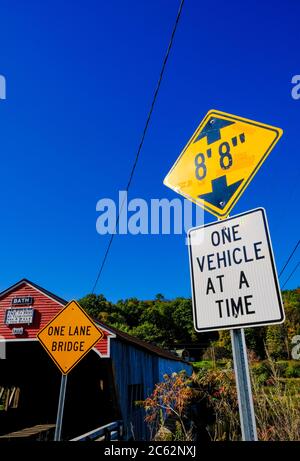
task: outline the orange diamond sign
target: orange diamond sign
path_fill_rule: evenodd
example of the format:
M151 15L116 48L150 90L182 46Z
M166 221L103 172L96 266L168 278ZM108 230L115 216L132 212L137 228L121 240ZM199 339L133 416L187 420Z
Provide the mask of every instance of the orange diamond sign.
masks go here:
M89 351L98 341L102 339L104 335L102 331L97 328L94 323L74 299L61 311L44 327L40 331L36 336L42 345L63 374L67 374Z

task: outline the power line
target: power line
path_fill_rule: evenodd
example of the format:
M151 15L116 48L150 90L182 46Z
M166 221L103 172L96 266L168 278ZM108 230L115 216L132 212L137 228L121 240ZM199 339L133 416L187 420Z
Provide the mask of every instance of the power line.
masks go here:
M281 289L283 290L287 283L296 271L300 264L300 261L299 261L293 270L288 278L285 282Z
M295 247L292 251L290 255L285 264L281 270L279 276L278 275L279 279L287 266L296 250L300 243L300 241L299 239Z
M142 135L136 155L131 171L127 185L126 192L129 190L134 174L147 131L155 104L159 91L164 73L165 69L168 59L173 43L174 38L181 14L184 2L184 0L181 0L175 23L172 32L171 36L161 69L159 77L148 114ZM116 223L114 231L111 236L99 269L92 291L94 293L97 285L100 278L110 250L119 222L120 216L122 212L125 201L125 196L124 198L117 216Z

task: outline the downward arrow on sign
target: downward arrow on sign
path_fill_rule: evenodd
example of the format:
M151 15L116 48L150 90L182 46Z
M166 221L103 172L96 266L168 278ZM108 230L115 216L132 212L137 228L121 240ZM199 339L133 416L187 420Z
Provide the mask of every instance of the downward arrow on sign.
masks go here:
M212 192L200 195L198 197L204 200L214 206L223 209L228 202L234 194L242 182L244 180L242 179L228 186L227 181L226 174L212 181Z

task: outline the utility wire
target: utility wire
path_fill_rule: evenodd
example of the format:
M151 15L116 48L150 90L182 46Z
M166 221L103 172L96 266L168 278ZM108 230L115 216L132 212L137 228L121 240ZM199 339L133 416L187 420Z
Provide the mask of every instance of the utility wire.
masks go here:
M299 261L289 276L285 282L281 289L283 290L287 283L296 271L298 268L300 264L300 261Z
M126 192L128 192L131 184L138 161L148 128L157 97L159 92L165 69L172 46L177 27L179 22L184 2L184 0L181 0L175 23L172 32L168 47L164 58L159 77L148 114L142 135L136 155L131 171L127 185ZM124 198L117 216L116 223L114 231L111 236L99 269L92 291L94 293L100 278L110 250L119 222L125 201L125 196Z
M292 251L285 264L281 270L279 275L278 277L280 278L284 271L291 259L293 255L298 247L300 243L300 241L299 239L295 247Z

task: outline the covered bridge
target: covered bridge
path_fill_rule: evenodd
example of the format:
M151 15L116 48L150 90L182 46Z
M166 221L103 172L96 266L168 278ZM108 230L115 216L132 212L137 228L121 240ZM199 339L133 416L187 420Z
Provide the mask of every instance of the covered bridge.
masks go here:
M143 440L148 436L143 409L135 405L135 401L145 399L152 391L156 383L162 380L163 374L185 370L190 374L191 366L169 352L114 329L96 321L105 335L68 375L62 438L68 440L79 437L86 433L92 433L96 428L105 427L111 423L120 422L123 427L123 438L128 439ZM61 374L36 338L38 331L45 326L68 302L25 278L0 294L0 357L4 359L0 361L0 437L18 437L23 436L41 439L52 439L55 425Z

